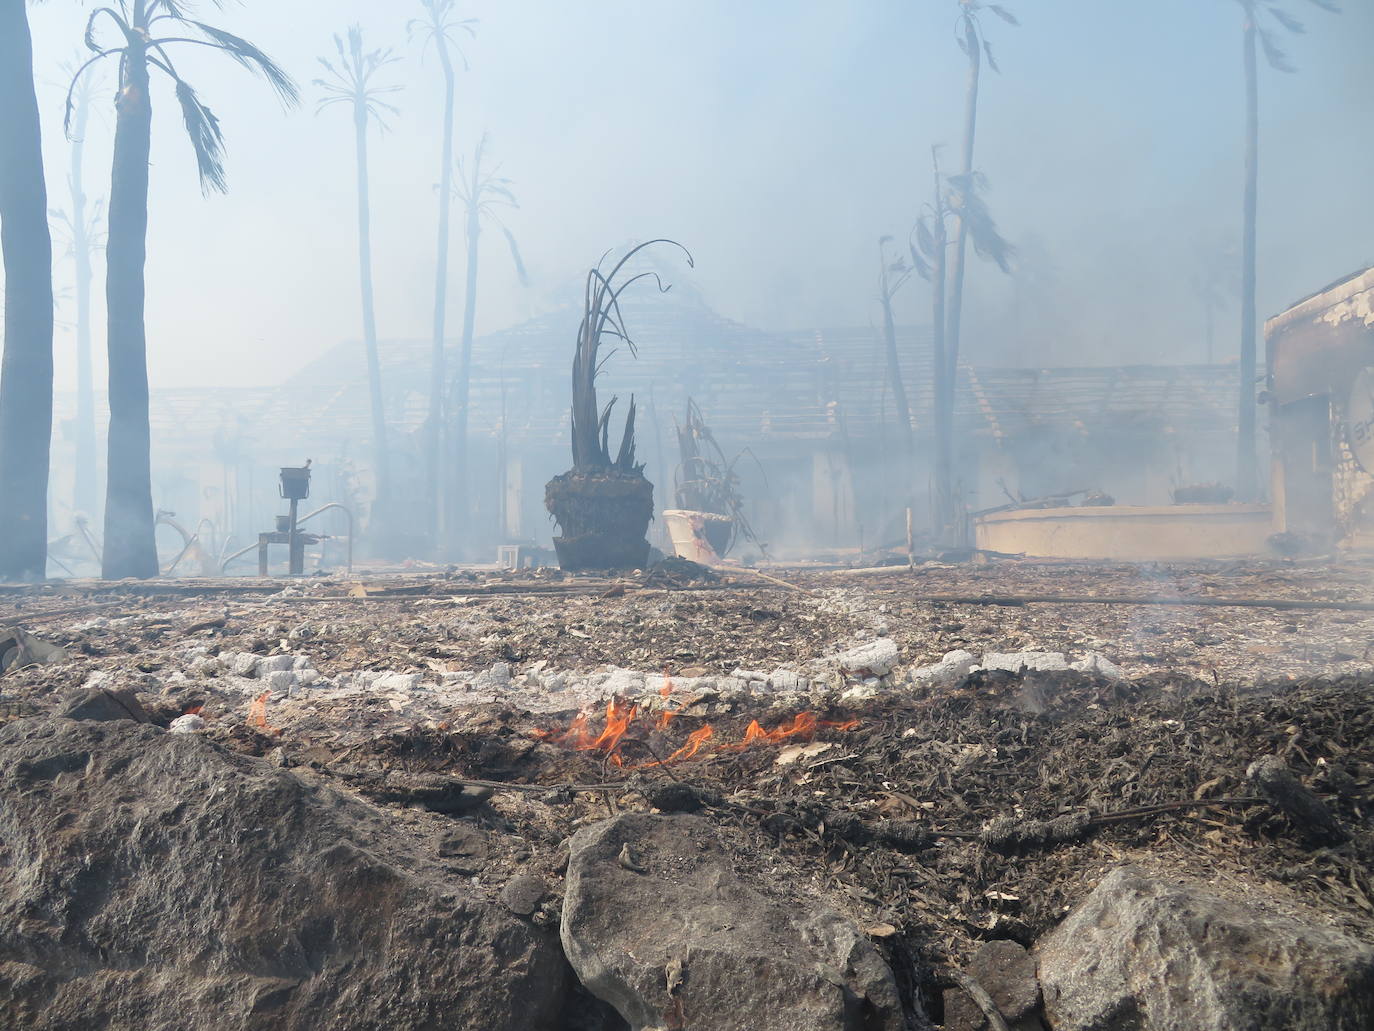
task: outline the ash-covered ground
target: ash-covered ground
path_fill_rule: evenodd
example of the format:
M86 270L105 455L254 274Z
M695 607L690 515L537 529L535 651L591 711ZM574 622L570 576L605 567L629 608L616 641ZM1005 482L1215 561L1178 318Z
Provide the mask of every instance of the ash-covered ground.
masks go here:
M120 585L63 585L6 591L0 617L66 650L67 659L10 670L0 681L0 716L9 722L51 711L78 688L133 689L153 720L258 756L384 806L399 822L432 830L436 856L492 899L531 868L554 885L538 913L556 922L569 834L612 813L685 805L708 813L757 879L821 895L873 934L898 973L963 958L983 938L1035 941L1108 869L1126 861L1208 877L1374 941L1374 661L1374 567L1353 563L1126 567L1003 562L860 571L742 570L711 575L682 568L614 579L574 578L547 571ZM1352 835L1340 847L1318 847L1255 797L1245 769L1263 755L1277 755L1335 810ZM1078 822L1064 840L1037 840L1033 829L1064 815ZM988 836L998 818L1033 832L1013 848Z

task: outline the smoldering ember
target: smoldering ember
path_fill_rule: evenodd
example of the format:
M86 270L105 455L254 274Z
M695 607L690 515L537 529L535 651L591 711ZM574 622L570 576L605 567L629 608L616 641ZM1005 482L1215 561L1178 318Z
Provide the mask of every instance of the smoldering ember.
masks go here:
M551 0L289 0L275 5L116 0L104 7L0 0L0 197L5 329L0 381L0 1027L16 1029L634 1031L1370 1031L1374 1018L1374 286L1368 122L1374 7L1317 0L1053 5L971 0L574 5Z

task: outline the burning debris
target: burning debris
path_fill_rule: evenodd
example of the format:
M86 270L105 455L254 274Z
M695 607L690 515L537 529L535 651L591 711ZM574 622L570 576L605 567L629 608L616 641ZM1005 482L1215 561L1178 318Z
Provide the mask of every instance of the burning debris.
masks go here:
M589 725L589 715L580 712L564 731L537 730L532 733L536 740L545 741L576 751L599 751L613 766L632 769L666 766L693 758L701 751L740 751L756 745L785 743L793 739L810 742L820 730L850 731L860 725L858 720L821 720L812 711L801 712L770 730L765 730L756 718L750 721L738 743L718 740L713 726L708 722L691 731L682 745L663 758L644 760L627 759L621 747L655 756L651 733L666 731L673 722L690 711L692 700L684 700L679 708L667 708L672 696L671 680L661 691L664 702L650 728L647 720L636 723L642 707L615 696L607 705L603 728L598 732ZM646 732L625 738L632 728Z

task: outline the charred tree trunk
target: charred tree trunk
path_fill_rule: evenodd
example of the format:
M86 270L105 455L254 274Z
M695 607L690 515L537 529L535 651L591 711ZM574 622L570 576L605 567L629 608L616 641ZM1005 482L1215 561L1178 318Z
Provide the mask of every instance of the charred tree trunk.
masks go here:
M962 305L966 267L968 225L965 219L957 218L954 262L951 279L948 315L946 375L950 381L948 388L952 395L960 352ZM971 39L968 47L970 63L966 91L966 103L961 172L966 189L971 189L981 67L981 53L976 39Z
M131 41L125 53L116 106L117 115L107 242L108 387L110 414L107 457L107 484L102 575L107 579L155 577L159 573L151 492L149 400L144 310L151 118L147 53L144 47ZM142 2L136 6L136 24L145 24Z
M373 507L374 529L379 522L385 527L390 485L389 455L375 317L370 236L370 207L367 139L368 111L365 103L359 102L354 107L356 147L359 238L359 262L364 340L369 384L371 418L374 441L374 462L376 470L376 496Z
M53 346L53 305L50 234L42 159L40 122L33 77L32 46L24 0L0 0L0 94L6 99L0 107L0 245L6 277L4 350L0 373L0 579L42 580L46 573L48 473L52 415Z
M429 408L426 437L426 470L427 474L426 523L431 539L436 543L440 524L441 499L445 499L444 483L445 479L441 461L444 420L445 360L445 334L453 159L453 132L455 97L455 74L445 34L439 30L434 37L444 76L445 100L442 140L442 158L439 197L438 233Z
M935 235L931 273L933 304L932 320L933 332L933 358L935 445L935 487L933 528L938 540L947 544L953 509L952 457L953 379L948 374L949 359L946 338L947 242L945 224L945 211L939 167L937 161L934 170L935 187L933 229Z
M72 205L71 229L75 274L77 354L77 403L74 506L78 512L93 514L98 506L96 441L91 344L90 302L93 277L92 254L95 244L91 236L91 224L87 219L83 172L84 140L88 123L90 96L84 88L78 94L71 154L70 186Z
M893 395L895 409L899 421L905 471L903 475L904 486L909 484L911 476L911 464L914 454L914 441L909 403L902 375L891 303L892 297L888 273L888 264L880 244L880 285L887 372Z
M1257 30L1254 11L1249 11L1245 25L1244 40L1244 59L1246 83L1246 136L1244 193L1240 363L1236 493L1239 501L1252 501L1257 497L1258 485L1255 434L1256 411L1255 390L1256 368L1256 241L1258 166L1258 99Z

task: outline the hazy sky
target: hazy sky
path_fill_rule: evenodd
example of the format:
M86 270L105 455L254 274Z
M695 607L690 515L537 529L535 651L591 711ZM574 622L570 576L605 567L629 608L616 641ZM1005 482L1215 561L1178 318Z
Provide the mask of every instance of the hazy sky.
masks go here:
M549 310L605 248L652 235L677 236L697 255L696 283L719 313L767 329L875 322L876 239L885 232L904 238L930 191L930 144L958 153L965 62L953 39L956 0L485 0L461 5L479 23L457 91L457 151L469 153L483 130L522 204L507 216L532 274L529 287L519 285L499 234L484 236L479 333ZM1005 0L1023 27L987 22L1003 74L985 76L977 163L991 180L993 213L1024 255L1017 281L979 265L970 286L968 353L977 360L1033 365L1202 360L1204 315L1194 283L1210 259L1239 244L1243 108L1239 6L1232 0ZM202 197L170 87L156 91L148 281L149 363L154 386L273 384L335 344L360 338L352 125L343 107L315 116L317 55L333 53L331 34L359 21L369 46L390 46L400 59L381 79L403 85L391 134L372 137L372 201L378 326L382 337L427 337L431 320L442 92L438 62L407 41L406 21L420 13L419 0L247 0L201 16L260 45L300 80L306 103L285 114L262 83L208 49L184 50L180 68L221 120L228 140L229 195ZM1260 317L1374 259L1374 206L1368 199L1374 3L1352 0L1339 18L1300 0L1287 1L1310 31L1287 42L1299 75L1262 74ZM88 5L58 0L32 8L52 207L68 207L60 66L76 56ZM87 194L108 192L113 65L87 143ZM457 336L463 299L463 231L455 217L449 328ZM916 281L900 295L899 320L926 321L928 290ZM1218 358L1236 353L1235 305L1218 315ZM59 334L59 387L74 382L74 335ZM70 261L58 263L58 290L71 281Z

